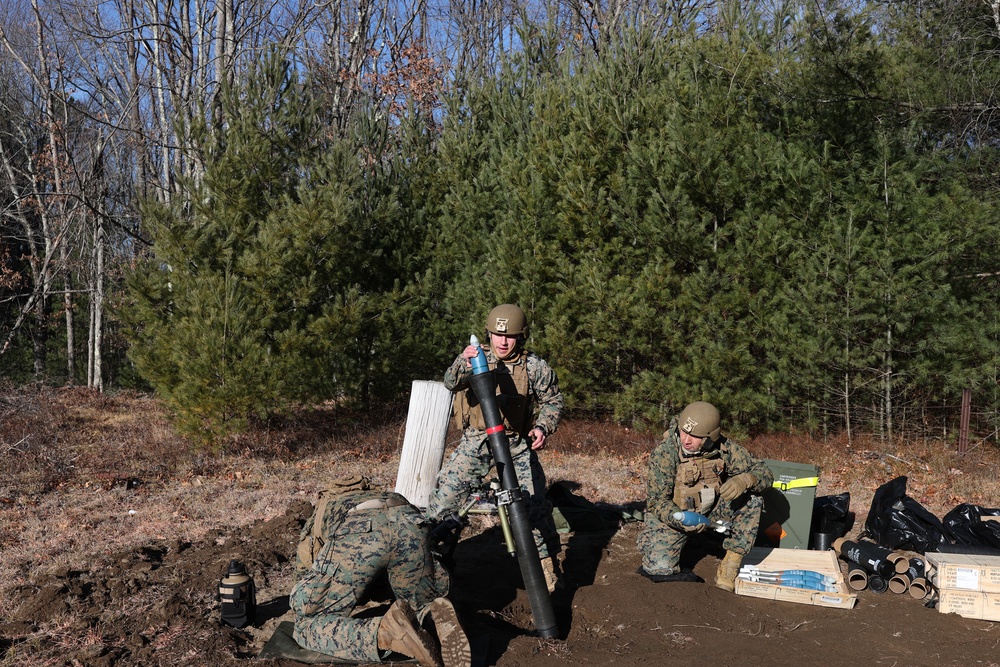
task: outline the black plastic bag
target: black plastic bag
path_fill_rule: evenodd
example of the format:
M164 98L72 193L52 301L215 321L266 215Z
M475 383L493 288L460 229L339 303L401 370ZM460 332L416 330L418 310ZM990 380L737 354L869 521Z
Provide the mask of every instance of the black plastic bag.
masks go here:
M907 476L900 476L876 489L862 535L889 549L907 549L921 553L935 550L939 544L947 544L953 539L948 528L941 521L918 502L905 494Z
M834 535L835 538L844 536L851 526L853 515L850 511L850 492L844 492L840 494L818 497L814 500L812 524L814 532Z
M1000 509L988 509L970 504L964 503L957 506L946 515L943 520L944 525L950 530L956 543L961 545L980 546L995 548L1000 548L1000 521L994 520L982 521L984 516L1000 517Z

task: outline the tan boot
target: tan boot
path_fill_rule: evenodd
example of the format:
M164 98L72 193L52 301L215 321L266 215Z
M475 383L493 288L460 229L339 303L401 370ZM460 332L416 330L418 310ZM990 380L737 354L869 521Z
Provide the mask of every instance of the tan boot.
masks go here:
M428 608L428 615L424 623L429 618L432 622L434 631L440 644L444 667L471 667L471 650L470 643L461 625L453 604L447 599L442 597L434 600Z
M733 593L735 589L735 581L739 573L743 556L733 551L727 551L717 570L715 583L716 587Z
M420 628L414 611L406 600L396 600L381 620L378 630L377 641L379 649L392 651L415 659L424 667L442 667L439 649L431 636Z
M553 556L540 559L548 591L550 595L558 589L562 590L565 586L557 558Z

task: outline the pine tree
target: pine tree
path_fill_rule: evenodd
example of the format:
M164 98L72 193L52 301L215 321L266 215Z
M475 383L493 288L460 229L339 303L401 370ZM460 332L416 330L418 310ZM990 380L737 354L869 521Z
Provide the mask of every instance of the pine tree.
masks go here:
M194 135L202 137L204 177L186 182L184 195L170 208L147 203L145 218L156 239L151 254L130 278L132 339L131 355L139 370L174 410L180 430L211 440L241 427L249 417L269 415L288 396L296 349L288 349L285 331L297 327L294 291L287 297L281 293L287 286L278 268L268 264L274 249L271 225L277 218L276 211L293 197L300 174L298 166L308 151L311 140L309 100L295 74L279 55L271 52L247 78L244 86L224 89L221 102L227 124L219 128L194 128Z
M744 427L781 424L788 412L811 426L892 428L893 414L943 381L931 368L942 359L935 345L947 339L949 355L970 356L950 341L971 340L958 324L975 297L956 288L954 262L978 254L969 239L994 237L987 222L976 234L962 233L961 219L988 220L961 181L961 170L924 148L893 104L893 62L865 15L828 4L825 11L766 20L749 12L734 14L716 30L661 40L616 43L592 60L519 61L461 101L459 116L445 126L439 150L444 186L438 195L439 248L433 276L448 286L440 307L444 317L478 330L478 319L492 303L516 299L536 322L530 343L554 364L573 407L660 424L689 400L712 399ZM994 355L992 342L978 359Z

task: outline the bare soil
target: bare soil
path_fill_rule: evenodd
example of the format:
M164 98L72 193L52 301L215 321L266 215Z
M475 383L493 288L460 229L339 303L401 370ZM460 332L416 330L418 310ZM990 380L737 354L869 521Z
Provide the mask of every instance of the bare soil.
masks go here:
M632 523L617 531L569 535L565 544L567 588L553 597L562 637L556 641L534 637L530 603L521 585L517 562L505 554L495 527L460 542L452 594L476 649L476 664L499 665L735 665L770 667L777 665L995 665L1000 634L997 624L938 613L908 596L860 592L858 606L850 611L735 596L705 583L652 583L634 572L640 563L634 542L638 527ZM289 562L301 523L312 509L306 501L291 503L285 514L241 529L221 528L213 537L195 544L182 542L150 543L115 555L112 563L98 568L64 569L40 574L14 591L21 605L15 615L0 627L4 652L47 658L35 664L89 665L174 665L195 664L234 665L250 664L295 665L294 661L255 661L255 657L280 620L290 618L286 590ZM234 553L244 559L260 588L256 626L242 631L220 625L211 595L221 573ZM718 561L709 542L704 550L693 550L687 560L697 574L711 582ZM74 620L45 640L25 641L32 629L69 613ZM59 651L62 634L101 635L66 652ZM101 624L108 608L127 609L131 606L145 611L122 615L115 625ZM156 600L150 605L139 604L138 599Z
M808 664L853 667L870 664L892 666L996 665L1000 659L1000 624L941 614L904 594L860 592L855 609L834 609L736 596L704 583L653 583L635 573L641 561L634 542L641 524L627 523L613 530L563 535L567 587L552 598L562 636L556 640L535 637L530 607L516 562L504 552L499 529L489 517L477 519L457 548L452 596L473 642L476 665L721 665L770 667ZM228 520L220 514L207 530L185 531L159 527L153 537L141 530L112 542L107 531L80 521L61 529L81 542L72 553L55 559L6 532L5 547L17 544L19 565L9 553L5 562L0 627L0 665L170 665L296 665L291 661L261 661L255 658L280 621L290 619L287 600L293 556L300 528L311 512L310 491L321 487L321 480L271 499L256 519L242 512ZM590 500L633 505L642 503L643 457L633 450L587 449L587 434L607 427L583 424L567 427L548 455L549 478L573 482ZM949 490L948 475L970 475L985 459L944 469L922 449L916 446L874 454L884 479L899 473L896 458L912 462L915 486L939 516L956 498ZM258 618L252 627L239 630L220 625L214 593L221 574L232 557L245 561L258 586ZM43 497L60 493L62 507L84 502L95 490L82 479L38 492L0 490L0 524L26 523L24 508L44 507ZM377 481L389 482L397 461L379 448L365 450L354 443L349 465L374 472ZM713 578L722 546L708 538L686 551L686 564L709 583ZM849 480L829 474L819 493L865 488L853 501L861 524L873 490L885 479ZM180 486L175 472L130 491L129 506L138 506L169 487ZM274 466L302 471L314 465L316 450L289 454ZM648 448L656 438L618 430L614 438ZM241 487L231 473L220 473L211 494L223 494L226 487ZM844 448L834 457L847 467L858 453ZM760 445L762 456L782 452L773 445ZM594 470L614 469L594 481ZM870 449L856 461L872 459Z

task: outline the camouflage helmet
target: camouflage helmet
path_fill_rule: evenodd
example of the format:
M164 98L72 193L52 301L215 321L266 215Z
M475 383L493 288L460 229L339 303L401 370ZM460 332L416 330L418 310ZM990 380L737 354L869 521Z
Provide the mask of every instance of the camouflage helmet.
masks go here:
M489 333L507 336L518 336L527 337L529 329L525 313L519 306L512 304L504 304L494 307L486 318L486 329Z
M712 441L716 440L721 433L719 410L712 404L702 401L698 401L690 404L682 411L678 419L679 429L697 438L707 438Z
M371 490L371 480L367 477L359 475L352 475L332 480L328 490L336 495L349 493L357 491Z

